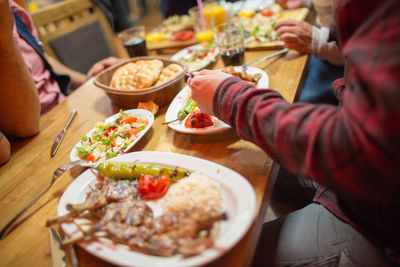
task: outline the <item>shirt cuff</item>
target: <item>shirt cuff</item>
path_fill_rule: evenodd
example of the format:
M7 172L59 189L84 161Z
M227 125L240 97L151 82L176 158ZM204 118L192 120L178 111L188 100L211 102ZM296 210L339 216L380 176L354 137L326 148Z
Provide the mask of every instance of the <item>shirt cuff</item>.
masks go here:
M318 28L314 26L312 28L312 42L311 47L313 55L314 54L319 54L324 43L326 43L328 39L329 35L329 29L325 27Z
M311 8L312 4L312 0L303 0L303 5L306 7Z

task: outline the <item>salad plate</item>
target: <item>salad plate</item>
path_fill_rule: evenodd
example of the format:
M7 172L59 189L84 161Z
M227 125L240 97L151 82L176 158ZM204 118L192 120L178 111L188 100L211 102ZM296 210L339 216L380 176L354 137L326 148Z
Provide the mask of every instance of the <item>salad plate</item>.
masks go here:
M111 158L128 151L141 139L150 128L154 121L154 115L150 112L144 109L131 109L129 110L121 111L107 118L102 122L97 122L94 128L91 130L78 141L70 153L70 157L71 161L80 160L80 159L94 162L101 161Z
M190 134L212 134L221 132L229 129L232 127L227 124L223 122L215 117L211 116L214 125L204 128L189 128L185 127L185 122L187 117L182 121L177 121L169 123L168 127L178 132ZM178 112L184 108L187 102L191 96L191 88L187 85L177 94L169 106L165 116L165 120L167 122L176 120ZM269 84L268 76L265 72L258 68L254 67L248 67L246 71L249 74L253 75L258 73L261 74L261 78L259 79L257 84L257 88L268 88ZM235 71L240 71L243 67L234 67Z
M192 72L193 71L197 71L202 69L206 67L213 62L215 62L218 55L218 49L210 44L202 45L204 44L197 44L192 46L191 46L181 50L171 57L172 60L175 60L185 64L188 66L188 71Z
M212 261L221 256L241 240L251 225L255 217L257 204L254 189L246 179L235 171L218 164L202 159L185 155L166 152L150 151L142 151L124 154L112 159L114 161L132 162L158 164L186 169L195 172L199 172L209 177L215 181L220 185L222 192L222 207L228 218L226 221L221 221L218 235L213 246L200 254L192 257L185 258L180 255L176 255L169 257L154 256L133 251L123 246L103 242L98 240L85 242L78 244L90 253L106 261L123 266L187 266L196 266L203 265ZM87 170L75 179L66 190L61 197L58 206L57 212L59 216L64 215L68 212L66 208L68 204L75 204L82 203L86 197L86 192L98 182L96 173L92 170ZM61 224L63 231L69 235L76 233L77 227L74 223L66 222ZM157 208L158 203L156 202L152 205L148 204L152 209Z

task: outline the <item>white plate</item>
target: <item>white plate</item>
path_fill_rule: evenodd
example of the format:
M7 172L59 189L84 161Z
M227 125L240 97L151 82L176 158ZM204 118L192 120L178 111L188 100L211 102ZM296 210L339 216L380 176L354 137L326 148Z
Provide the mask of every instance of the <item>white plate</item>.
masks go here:
M188 128L183 125L186 120L173 122L167 126L178 132L190 134L208 134L217 133L232 128L227 124L214 117L212 117L214 125L209 127L203 128ZM180 110L184 107L190 95L190 90L189 86L185 86L176 96L171 103L166 113L165 117L165 121L172 121L177 119L177 115ZM268 88L269 84L268 76L265 72L258 68L252 67L248 67L247 72L252 75L259 73L261 74L261 77L257 84L257 88ZM234 67L237 71L241 69L241 67Z
M112 159L116 161L130 161L161 164L188 169L188 170L200 172L214 179L220 184L223 191L223 210L228 214L228 220L221 222L220 231L213 248L208 249L198 256L188 258L184 258L179 255L171 257L164 257L152 256L132 251L127 250L121 247L94 241L82 246L90 253L109 262L119 265L126 266L146 266L163 267L196 266L205 264L219 257L235 245L244 235L248 230L254 220L256 213L256 199L254 190L244 177L230 169L218 164L202 159L190 156L165 152L149 151L142 151L125 154ZM63 215L67 213L66 204L73 204L82 203L90 186L96 183L96 177L92 170L87 170L74 180L61 197L58 206L58 215ZM69 223L63 223L61 226L65 232L71 234L77 231L75 224Z
M125 151L129 151L145 134L150 128L152 125L154 121L154 115L150 112L148 110L142 109L132 109L128 110L124 110L124 112L129 114L133 116L138 116L148 120L148 123L145 129L140 132L138 136L125 150ZM75 145L70 153L70 159L71 161L80 160L80 159L77 153L76 147L81 145L81 141L78 141L76 145ZM114 121L120 116L120 112L115 114L109 117L104 120L105 123L109 123ZM95 126L93 129L89 131L86 135L88 138L95 129Z
M216 61L216 57L218 56L218 50L219 49L215 48L214 53L207 59L209 60L204 60L198 63L185 63L188 67L188 71L192 72L193 71L197 71L202 69L206 67L211 63ZM178 52L171 57L172 60L180 61L180 59L183 59L189 57L189 50L194 50L199 47L203 47L202 46L201 44L197 44L183 49Z

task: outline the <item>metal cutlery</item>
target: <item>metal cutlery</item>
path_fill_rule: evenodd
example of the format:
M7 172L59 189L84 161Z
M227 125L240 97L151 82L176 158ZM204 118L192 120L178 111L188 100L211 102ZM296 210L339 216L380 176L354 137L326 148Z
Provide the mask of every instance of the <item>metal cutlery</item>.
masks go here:
M257 64L271 58L282 55L288 52L288 49L286 48L283 49L277 52L267 56L261 58L252 62L242 65L242 67L245 71L247 68L248 67Z
M52 158L53 157L54 157L61 143L62 142L67 131L69 126L76 115L77 114L77 110L73 110L68 119L66 124L64 128L57 136L52 146L50 154Z
M60 236L57 231L53 228L49 228L49 234L50 246L52 262L52 266L55 267L66 266L65 258L66 254L64 250L61 248L62 240Z
M52 179L45 189L34 199L23 209L13 218L6 224L0 232L0 239L3 239L11 229L11 228L16 221L34 204L45 194L47 193L57 179L66 171L71 168L75 166L90 167L94 167L98 165L100 163L89 163L85 161L81 160L77 160L77 161L70 162L61 166L56 169L53 175Z
M62 240L59 234L54 228L50 227L49 229L50 239L50 245L53 267L58 267L62 266L63 267L67 266L66 261L66 256L68 256L68 260L69 266L75 267L79 267L79 263L73 245L67 245L66 247L68 250L66 254L66 252L62 247Z

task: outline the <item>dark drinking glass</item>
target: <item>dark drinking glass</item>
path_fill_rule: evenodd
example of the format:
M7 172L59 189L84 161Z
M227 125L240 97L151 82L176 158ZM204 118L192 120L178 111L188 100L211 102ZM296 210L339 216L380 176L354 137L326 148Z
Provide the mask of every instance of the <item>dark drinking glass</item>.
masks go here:
M239 66L244 64L244 61L245 49L241 48L240 49L228 50L221 53L221 57L223 61L225 66Z
M140 37L133 37L133 38L123 43L130 57L147 56L147 51L145 39Z
M143 26L136 26L127 29L119 33L118 37L119 36L130 57L147 56L147 53L145 37L145 27Z

